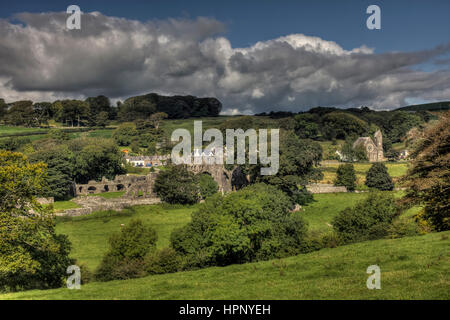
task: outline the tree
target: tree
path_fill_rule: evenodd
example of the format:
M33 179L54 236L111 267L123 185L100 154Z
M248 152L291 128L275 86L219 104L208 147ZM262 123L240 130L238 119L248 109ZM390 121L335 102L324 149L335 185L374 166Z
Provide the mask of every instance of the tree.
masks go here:
M5 119L5 117L7 114L8 109L8 105L5 103L4 99L0 99L0 121Z
M342 164L344 165L339 165L339 166L336 173L336 178L334 182L334 185L339 186L344 186L350 191L354 191L356 186L356 176L353 164Z
M137 97L132 97L127 99L124 103L120 105L120 110L119 108L118 116L121 121L133 121L139 119L148 119L153 113L157 112L156 105L148 100L143 96L139 96Z
M319 127L317 123L317 120L315 116L311 114L306 113L304 114L300 114L295 116L295 132L299 137L304 139L306 138L310 139L314 139L318 136L319 132Z
M95 123L97 126L104 127L108 124L108 112L104 111L102 111L97 115L95 119Z
M41 289L58 287L62 285L67 267L74 263L69 257L70 243L65 235L56 235L54 217L50 209L42 207L36 200L35 196L41 193L45 183L46 165L42 163L29 163L26 157L19 153L0 151L0 289L7 290L15 290L37 288Z
M97 139L80 139L72 140L69 144L69 148L74 154L74 171L73 176L75 181L79 183L86 183L90 180L100 181L104 177L112 180L116 175L125 173L125 170L123 166L123 154L112 140L95 138Z
M200 199L200 191L197 178L193 173L188 171L183 165L179 165L177 166L171 166L166 170L160 172L155 181L154 189L158 196L164 201L169 203L192 204L198 202Z
M279 164L279 171L274 175L259 176L260 166L255 166L252 170L252 180L258 182L262 182L276 186L290 197L293 203L303 204L312 201L312 195L304 188L310 179L316 179L321 178L321 175L315 167L320 162L322 155L322 150L319 143L309 140L301 140L291 131L280 131Z
M46 184L43 193L46 196L53 197L57 200L67 199L70 195L73 182L72 178L73 176L73 153L65 145L61 145L38 151L30 155L30 161L35 162L42 162L46 163L48 167L46 179Z
M35 121L33 116L34 112L33 105L33 101L17 101L13 103L8 111L6 118L7 123L14 125L34 126L39 125Z
M369 132L369 127L367 123L354 115L342 112L333 112L325 115L322 119L322 131L325 137L331 140L331 139L335 138L340 139L346 139L350 136L360 136Z
M438 123L426 130L423 138L419 140L411 155L413 158L412 165L407 174L404 181L408 191L402 202L409 205L419 204L424 205L423 218L431 223L437 231L441 231L450 230L450 206L449 202L450 194L450 158L449 154L450 150L450 111L442 115Z
M365 183L368 187L386 191L387 190L393 190L394 186L393 180L388 173L385 164L381 162L378 162L373 164L366 174L366 179Z
M282 257L298 253L301 247L306 231L306 225L300 216L289 211L290 207L289 198L281 191L275 187L264 184L255 184L225 195L216 194L206 199L197 211L193 213L191 222L187 225L174 231L171 236L171 246L179 253L185 256L186 261L191 261L192 266L223 265Z
M142 220L133 220L118 233L114 233L109 239L110 248L103 258L100 265L96 271L95 276L97 280L103 281L107 281L115 279L124 279L137 277L143 275L145 266L144 261L147 254L155 250L157 238L157 232L151 227L144 226Z
M345 243L369 240L381 238L387 235L391 223L398 214L398 209L395 203L395 199L392 193L373 192L369 194L368 198L358 203L352 208L350 207L343 210L332 221L333 228Z
M89 116L89 105L87 102L78 100L64 100L60 101L55 101L53 104L53 108L56 112L56 120L60 121L64 123L73 127L75 123L79 126L87 120Z
M205 199L210 196L218 192L218 185L216 181L208 174L200 174L199 177L199 184L200 192L202 199Z
M89 111L88 122L89 126L105 126L107 121L110 117L112 113L110 102L109 98L105 96L101 95L96 97L90 97L85 100L89 107ZM102 116L99 115L102 114Z
M38 102L33 105L33 109L34 109L33 113L34 121L37 125L48 124L48 120L53 116L52 105L50 102Z
M127 146L131 144L133 140L136 140L138 135L138 131L136 129L136 125L133 123L123 123L117 127L114 132L113 135L114 140L116 141L118 145L123 146Z
M168 118L168 116L166 113L162 112L158 112L156 113L155 113L150 116L150 120L152 124L155 129L158 129L161 121L164 119Z

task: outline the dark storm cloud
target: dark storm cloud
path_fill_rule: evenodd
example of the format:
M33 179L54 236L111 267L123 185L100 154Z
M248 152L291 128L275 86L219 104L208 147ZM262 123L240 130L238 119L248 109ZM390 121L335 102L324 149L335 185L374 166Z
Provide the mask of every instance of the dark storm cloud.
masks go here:
M0 96L8 101L20 99L49 100L66 97L75 98L104 94L114 98L124 98L131 95L150 92L169 94L189 94L201 96L217 96L224 104L224 110L229 113L246 112L259 112L280 109L297 111L311 106L328 105L344 107L366 105L378 108L390 108L404 105L406 97L437 100L450 98L450 73L448 69L426 72L417 70L416 65L437 61L450 52L450 44L418 52L397 52L377 54L365 46L346 51L336 43L318 38L297 34L257 43L248 48L232 48L229 41L220 35L225 31L224 25L214 19L200 18L195 20L179 19L144 22L105 16L98 12L82 14L81 30L66 30L67 13L20 13L11 20L0 20Z

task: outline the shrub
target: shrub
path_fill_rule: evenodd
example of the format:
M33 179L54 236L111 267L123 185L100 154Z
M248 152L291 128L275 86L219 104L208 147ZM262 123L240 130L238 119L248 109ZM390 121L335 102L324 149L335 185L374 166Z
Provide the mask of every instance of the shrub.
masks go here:
M394 186L393 180L387 172L387 168L384 163L378 162L373 164L366 174L366 179L365 183L368 187L373 188L384 191L389 190L393 190Z
M155 246L157 239L156 231L150 227L146 227L141 220L132 220L128 226L123 227L120 233L116 233L111 236L109 240L110 245L110 249L105 255L100 265L96 271L96 280L105 281L116 279L124 279L143 276L145 267L144 258L150 251L155 250Z
M387 235L392 221L397 216L397 209L394 197L392 194L377 192L369 194L368 198L360 202L352 208L347 208L340 212L333 220L333 227L342 241L346 243L376 239L382 238Z
M388 230L390 238L399 238L407 236L413 236L419 234L419 225L415 222L413 217L403 217L401 216L395 219L394 219L391 225Z
M339 186L344 186L350 191L354 191L356 186L356 176L354 168L355 167L351 164L346 164L342 165L339 165L338 170L337 168L336 178L334 182L334 185Z
M199 177L199 184L200 192L202 199L205 199L210 196L218 192L218 185L216 181L208 174L201 174Z
M200 192L197 177L180 164L179 166L172 166L165 170L160 172L155 181L154 190L163 201L173 204L177 203L182 204L192 204L198 202L200 198Z
M145 269L148 274L158 274L173 273L179 271L181 267L181 258L174 249L170 248L164 248L157 251L152 252L148 254L145 260Z
M207 199L192 216L192 221L185 227L175 230L171 236L171 245L176 251L185 256L188 265L198 266L200 261L201 266L212 265L225 265L292 255L299 252L306 232L306 224L299 215L289 211L291 204L287 195L275 187L263 184L255 184L224 196L217 194Z

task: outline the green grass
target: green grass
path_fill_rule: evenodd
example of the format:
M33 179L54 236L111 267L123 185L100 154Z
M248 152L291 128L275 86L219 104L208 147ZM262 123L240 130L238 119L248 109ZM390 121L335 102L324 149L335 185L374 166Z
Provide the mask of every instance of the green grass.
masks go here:
M125 194L125 191L119 191L115 192L107 192L96 194L90 194L87 196L97 196L102 197L106 199L120 198L121 197Z
M315 201L305 206L302 206L302 211L298 212L309 224L308 230L324 232L332 230L331 223L332 219L342 210L348 207L354 206L357 202L367 198L367 193L331 193L329 194L315 194L314 199Z
M25 134L36 132L47 132L48 130L49 129L40 128L26 127L14 126L10 126L0 125L0 137L3 136L13 135L21 133L27 133Z
M54 210L58 212L61 211L68 209L73 209L82 207L76 203L72 201L55 201L53 205Z
M389 175L393 178L398 178L406 174L408 167L408 162L385 162ZM319 182L324 183L332 184L336 176L336 172L338 167L341 163L337 162L323 164L320 169L324 175L323 179ZM366 162L362 163L353 163L357 178L357 185L363 185L365 180L365 176L368 170L369 170L373 163Z
M57 232L67 234L73 246L72 257L85 264L93 271L99 264L101 259L108 248L108 238L113 232L120 231L120 224L126 224L133 218L138 218L155 228L158 234L158 247L165 247L169 245L170 234L173 229L183 226L190 221L192 212L199 206L170 206L166 204L152 205L135 206L132 214L126 210L122 212L98 212L85 216L69 218L63 217L58 218ZM302 211L297 212L308 222L310 231L325 232L332 230L331 224L333 217L346 207L355 205L359 201L364 200L368 193L337 193L333 194L314 194L314 202L302 207ZM69 209L74 202L66 201L64 202L55 202L59 208ZM413 208L409 211L411 216L419 210ZM121 192L99 194L102 195L113 194L117 197ZM401 191L395 194L400 195Z
M152 276L137 279L99 283L94 282L85 285L79 290L70 290L65 288L43 291L37 290L0 295L0 299L170 299L358 299L450 299L450 281L448 275L450 271L450 232L445 232L398 239L386 239L359 243L331 249L327 249L283 259L223 267L215 267L194 271ZM369 290L366 286L368 275L366 271L367 267L376 264L381 268L381 290Z
M192 212L197 206L189 206L183 207L164 205L157 205L135 206L133 214L121 213L100 212L89 215L71 218L60 218L56 226L57 232L68 235L73 247L71 254L73 258L77 259L78 263L86 264L89 270L93 270L97 267L108 248L108 239L112 233L120 231L121 224L127 224L132 219L137 218L141 219L147 224L155 228L158 235L157 247L167 247L169 244L170 235L173 229L180 227L188 223Z

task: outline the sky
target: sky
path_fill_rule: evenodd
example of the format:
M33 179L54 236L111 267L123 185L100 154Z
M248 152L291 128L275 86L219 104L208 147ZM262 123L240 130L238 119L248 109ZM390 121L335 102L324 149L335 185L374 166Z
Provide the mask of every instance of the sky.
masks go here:
M409 104L450 99L450 1L401 1L368 1L362 0L322 1L252 0L230 1L136 1L76 1L17 1L0 4L0 97L9 102L16 100L50 101L66 98L81 98L103 94L115 101L134 95L155 92L162 94L187 94L217 97L223 104L224 114L253 113L274 110L302 111L316 106L357 107L364 105L376 109L392 109ZM81 30L66 30L67 8L73 3L82 9ZM368 30L366 8L373 3L381 8L381 30Z

